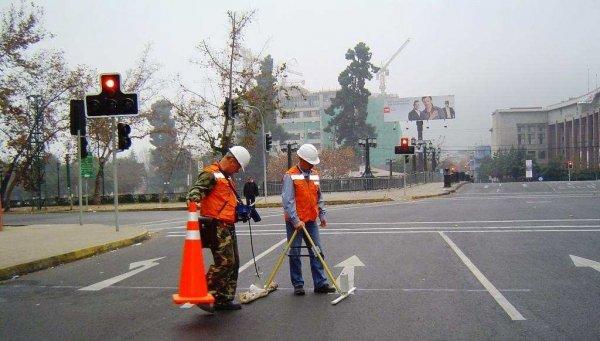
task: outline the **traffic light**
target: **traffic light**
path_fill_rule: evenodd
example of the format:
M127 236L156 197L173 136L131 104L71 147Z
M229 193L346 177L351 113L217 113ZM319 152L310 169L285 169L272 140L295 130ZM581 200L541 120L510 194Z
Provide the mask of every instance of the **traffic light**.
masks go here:
M400 141L400 145L399 146L395 146L395 154L414 154L414 146L409 145L409 138L407 137L402 137Z
M121 92L120 74L103 74L100 76L101 88L101 92L97 95L87 95L85 101L86 113L88 117L126 116L134 116L138 114L137 94L126 94Z
M132 144L131 139L129 136L130 132L131 134L131 129L129 125L122 123L118 123L117 127L118 139L118 150L122 151L127 149L130 148L131 144Z
M272 134L269 132L265 134L265 147L266 151L270 151L272 147Z
M87 138L84 136L80 136L80 150L81 158L83 159L87 157L88 155L88 149L87 151L88 143Z
M236 117L240 112L239 100L235 99L233 99L231 117ZM222 109L225 115L229 117L229 103L230 99L227 97L224 102Z
M570 161L570 159L567 163L568 169L573 169L573 161Z
M71 135L78 135L78 130L81 136L86 136L86 124L85 109L85 105L83 100L70 100L70 131Z

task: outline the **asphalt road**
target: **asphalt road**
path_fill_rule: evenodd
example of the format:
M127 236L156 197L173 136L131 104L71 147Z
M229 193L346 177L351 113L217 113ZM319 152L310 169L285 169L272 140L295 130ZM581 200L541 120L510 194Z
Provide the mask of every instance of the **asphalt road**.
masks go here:
M600 182L546 182L541 183L469 184L452 196L420 201L332 207L329 214L330 227L321 231L324 252L330 267L356 254L365 266L355 268L356 293L335 306L330 303L337 295L317 295L308 290L305 297L294 297L292 293L287 264L283 266L276 279L282 288L238 311L208 315L195 307L181 308L171 303L171 295L177 291L185 217L184 212L123 213L125 223L144 224L157 233L145 243L28 275L0 284L0 340L125 339L249 339L354 340L443 339L454 340L477 339L600 339L600 267L600 256ZM255 253L263 255L258 261L264 278L278 257L284 237L281 214L276 208L262 211L263 221L253 226ZM239 225L238 236L242 267L239 280L240 292L254 282L248 227ZM128 272L130 263L158 258L157 265L98 291L78 290ZM34 220L54 224L74 216L49 215L7 216L27 224ZM110 221L111 214L98 213L87 218ZM305 283L311 283L309 266L304 262ZM583 267L575 266L572 256L583 258ZM211 256L205 252L205 262L210 264Z

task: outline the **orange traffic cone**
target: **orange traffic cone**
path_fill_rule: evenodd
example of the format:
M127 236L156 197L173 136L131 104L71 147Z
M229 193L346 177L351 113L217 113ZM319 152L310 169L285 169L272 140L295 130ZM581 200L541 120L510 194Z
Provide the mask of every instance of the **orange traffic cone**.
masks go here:
M214 303L214 297L208 293L207 288L202 250L202 246L200 238L200 226L198 216L196 202L188 202L188 218L181 270L179 288L179 293L173 295L173 299L174 303L179 304L189 303L194 304L210 304Z

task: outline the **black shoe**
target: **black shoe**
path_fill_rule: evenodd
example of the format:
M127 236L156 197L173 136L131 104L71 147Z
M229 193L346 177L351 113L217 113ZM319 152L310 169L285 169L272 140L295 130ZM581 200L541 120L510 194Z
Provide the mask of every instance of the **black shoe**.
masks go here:
M239 310L243 307L239 303L231 301L231 302L218 303L214 305L215 310L219 311L230 310Z
M215 312L215 308L214 305L210 304L197 304L197 307L208 313L212 314Z
M302 296L305 295L305 291L304 291L303 287L299 286L300 287L295 287L294 290L294 295L298 296Z
M314 293L332 293L336 292L336 289L328 284L326 284L322 286L314 289Z

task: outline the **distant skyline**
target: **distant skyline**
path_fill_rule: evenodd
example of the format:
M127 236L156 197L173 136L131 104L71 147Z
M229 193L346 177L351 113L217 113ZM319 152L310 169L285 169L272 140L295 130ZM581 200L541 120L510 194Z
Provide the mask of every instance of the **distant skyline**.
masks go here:
M455 94L457 117L444 129L438 121L425 134L445 134L445 145L449 148L489 143L490 115L495 109L528 106L544 106L587 93L588 67L590 75L590 89L595 87L600 67L600 30L597 23L600 16L600 2L596 1L369 1L235 1L226 2L172 1L84 1L50 0L36 2L45 8L44 26L56 36L43 46L64 50L70 64L86 64L102 72L112 71L123 72L131 66L145 44L153 43L153 58L162 65L160 76L170 80L178 73L201 89L201 69L189 63L190 59L199 57L194 47L204 38L216 47L224 45L227 32L226 10L257 10L257 15L245 33L245 45L255 52L263 50L277 61L292 61L292 68L304 75L305 87L311 90L339 88L337 77L346 66L345 51L363 40L372 50L374 63L378 65L385 62L408 37L412 40L390 65L386 92L404 97ZM374 79L367 85L372 93L379 93L378 81ZM12 2L4 0L0 4L2 10Z

